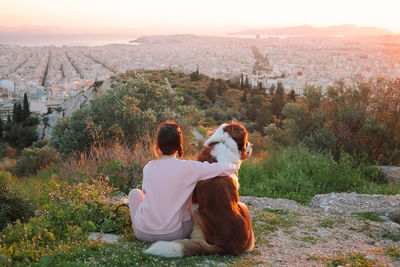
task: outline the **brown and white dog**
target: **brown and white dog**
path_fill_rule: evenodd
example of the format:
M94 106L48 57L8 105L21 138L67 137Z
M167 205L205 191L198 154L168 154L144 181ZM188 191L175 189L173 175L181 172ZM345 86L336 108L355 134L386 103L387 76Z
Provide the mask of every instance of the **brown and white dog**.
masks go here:
M190 239L178 240L169 242L159 241L155 243L144 253L167 257L176 257L189 256L201 254L211 254L215 253L237 255L243 252L248 252L252 250L254 246L254 236L248 209L244 203L239 202L238 187L239 187L238 178L234 175L227 177L217 177L199 182L194 191L192 199L193 204L192 208L194 224ZM198 157L198 161L219 162L230 162L239 164L248 157L251 152L251 145L247 140L247 130L239 123L233 122L229 124L224 124L219 127L206 142Z

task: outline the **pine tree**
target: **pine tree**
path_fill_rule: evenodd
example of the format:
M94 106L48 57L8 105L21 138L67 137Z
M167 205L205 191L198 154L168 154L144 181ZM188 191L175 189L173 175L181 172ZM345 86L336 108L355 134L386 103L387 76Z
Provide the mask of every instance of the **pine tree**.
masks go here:
M218 90L218 85L215 79L211 79L207 88L205 92L206 95L213 103L216 99L216 94Z
M3 142L3 119L0 118L0 142Z
M26 93L24 93L23 105L22 120L25 121L30 115L31 114L29 106L28 98Z
M275 92L275 88L276 90L275 84L272 84L269 90L269 91L272 96Z
M293 102L297 102L296 101L297 96L294 90L291 90L288 95L288 97L289 101Z
M244 85L245 89L249 90L250 88L249 79L248 81L248 77L246 74L245 81Z
M279 118L281 118L283 108L285 104L284 89L282 83L279 82L277 88L276 93L272 100L271 111L272 114Z

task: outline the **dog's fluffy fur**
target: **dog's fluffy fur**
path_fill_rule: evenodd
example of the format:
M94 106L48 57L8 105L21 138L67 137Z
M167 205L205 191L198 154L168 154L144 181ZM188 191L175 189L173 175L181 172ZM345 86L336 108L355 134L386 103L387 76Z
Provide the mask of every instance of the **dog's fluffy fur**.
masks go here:
M188 256L202 254L211 254L215 253L237 255L243 252L247 252L252 250L254 246L254 235L251 226L251 222L247 206L243 203L239 202L238 187L238 178L233 175L232 177L218 177L199 182L194 191L192 200L194 204L192 208L194 224L191 239L177 240L170 242L159 241L152 245L145 253L167 257L171 257ZM251 151L251 146L247 141L247 130L240 124L234 122L221 125L205 143L203 148L198 157L198 161L219 162L230 162L239 164L248 157Z

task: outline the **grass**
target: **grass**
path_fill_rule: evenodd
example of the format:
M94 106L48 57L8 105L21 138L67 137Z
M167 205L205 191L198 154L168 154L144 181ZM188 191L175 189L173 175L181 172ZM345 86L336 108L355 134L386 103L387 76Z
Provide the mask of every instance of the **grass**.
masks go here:
M51 256L42 257L39 263L42 261L48 264L66 266L74 265L93 266L193 266L197 265L216 266L223 264L232 264L240 260L245 257L222 256L218 255L199 256L182 258L172 258L172 259L157 257L145 254L142 252L150 245L148 243L137 240L133 241L134 242L124 241L117 244L98 244L80 247L67 252L68 253L58 253Z
M382 222L386 221L377 214L372 212L360 212L358 213L354 213L357 215L361 218L365 220L375 221L378 222Z
M353 254L345 255L339 255L332 257L330 257L312 256L307 259L310 261L318 261L326 264L327 267L346 266L372 267L381 266L385 266L383 265L378 263L374 260L371 260L367 259L365 255L358 253L351 253Z
M388 246L385 250L385 255L387 255L394 259L395 260L400 261L400 247L395 245L391 245L393 246Z
M267 158L261 161L246 162L242 165L239 173L240 177L240 195L291 199L306 204L310 201L312 197L318 194L324 194L332 192L351 192L371 194L396 194L400 193L400 185L394 186L383 183L384 178L382 174L370 167L357 164L349 155L342 155L340 162L335 162L330 153L322 153L312 152L303 146L283 148L273 153Z
M383 233L382 238L389 239L395 242L399 242L400 240L400 234L396 234L390 231L386 230L384 234Z

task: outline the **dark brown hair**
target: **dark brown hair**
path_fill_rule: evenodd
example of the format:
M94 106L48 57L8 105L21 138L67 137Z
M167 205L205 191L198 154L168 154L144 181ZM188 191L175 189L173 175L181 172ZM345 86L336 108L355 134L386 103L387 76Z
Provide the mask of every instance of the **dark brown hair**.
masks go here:
M171 155L177 152L179 157L183 157L183 137L182 132L179 125L172 121L165 121L158 126L157 147L164 155Z

